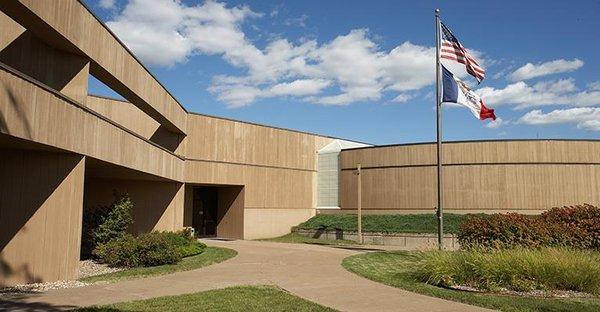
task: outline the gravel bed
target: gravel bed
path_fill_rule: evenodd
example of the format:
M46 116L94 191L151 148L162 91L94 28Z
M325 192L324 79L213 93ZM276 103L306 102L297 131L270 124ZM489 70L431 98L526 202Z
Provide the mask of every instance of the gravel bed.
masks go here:
M84 286L89 284L78 281L57 281L55 282L37 283L18 285L10 287L0 289L0 297L6 296L10 296L22 294L35 293L39 293L55 289L71 288L80 287Z
M126 269L124 268L113 268L109 267L105 264L99 263L95 261L91 260L84 260L80 262L78 277L76 278L80 279L86 277L103 274L116 272L121 271Z
M536 290L525 292L521 291L517 291L504 288L500 288L498 291L492 292L487 291L467 286L461 285L456 285L449 288L456 290L471 292L481 293L496 294L526 297L549 298L595 298L596 296L592 294L581 292L566 290L550 290L546 291L542 290Z
M21 294L34 293L38 293L56 289L72 288L85 286L89 284L75 280L65 280L61 281L39 283L23 284L4 288L0 288L0 297L12 296ZM124 268L111 268L104 264L98 263L92 260L84 260L80 262L77 278L78 279L91 276L120 271L124 270Z

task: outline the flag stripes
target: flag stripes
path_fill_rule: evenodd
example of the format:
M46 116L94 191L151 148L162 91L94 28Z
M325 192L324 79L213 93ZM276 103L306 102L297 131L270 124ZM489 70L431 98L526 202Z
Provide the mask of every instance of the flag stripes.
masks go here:
M479 83L485 78L485 71L469 53L447 27L442 23L440 23L441 27L441 40L440 57L454 61L465 65L467 72L471 75L476 78Z

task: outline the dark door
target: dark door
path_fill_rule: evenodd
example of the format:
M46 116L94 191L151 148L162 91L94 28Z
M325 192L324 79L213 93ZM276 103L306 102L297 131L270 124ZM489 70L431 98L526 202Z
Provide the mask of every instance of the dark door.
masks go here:
M218 205L218 189L215 187L197 187L194 189L193 204L193 214L192 224L199 236L208 237L217 235L217 227L218 221L217 217Z

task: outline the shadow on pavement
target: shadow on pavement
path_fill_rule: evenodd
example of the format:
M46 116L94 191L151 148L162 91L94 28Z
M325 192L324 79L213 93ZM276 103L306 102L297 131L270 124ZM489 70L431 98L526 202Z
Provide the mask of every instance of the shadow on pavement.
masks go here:
M52 312L59 311L64 311L73 309L78 307L72 306L62 306L49 304L45 303L35 302L27 302L20 300L25 297L20 297L12 298L0 298L0 311L29 312L48 311Z
M332 245L327 243L311 242L305 242L305 244L317 245L322 246L333 248L362 251L385 251L385 249L374 248L370 247L366 247L347 245Z

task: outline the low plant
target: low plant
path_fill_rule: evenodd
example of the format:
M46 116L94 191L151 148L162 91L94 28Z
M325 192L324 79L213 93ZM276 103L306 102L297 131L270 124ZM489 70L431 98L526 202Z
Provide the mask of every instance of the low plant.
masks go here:
M133 222L131 214L133 207L132 199L127 195L122 195L114 192L115 199L110 205L93 208L86 211L83 216L82 240L81 257L85 259L90 257L94 249L99 245L107 243L112 240L119 239L125 236L129 227Z
M513 249L480 251L476 250L465 250L453 252L443 251L430 251L418 253L414 269L414 275L420 280L429 284L446 287L459 286L468 286L478 289L495 291L503 288L516 291L549 290L566 290L583 292L600 295L600 257L598 253L593 251L557 248L521 249Z
M494 249L503 248L531 248L565 246L584 249L600 249L600 208L587 204L583 205L555 208L536 216L531 216L515 213L472 216L460 225L458 233L458 238L461 248L490 248Z
M200 254L207 247L190 236L188 232L182 231L178 232L155 232L143 234L136 237L129 234L117 239L99 245L94 251L94 255L105 263L111 266L124 267L145 267L176 263L184 257Z
M202 252L207 246L191 236L190 230L182 230L175 232L156 232L155 235L160 235L164 237L171 245L175 246L181 257L186 257L196 255Z
M131 235L127 235L121 238L110 241L104 244L99 245L93 252L95 256L108 265L114 267L128 267L155 266L165 264L172 264L181 260L181 255L176 246L169 241L164 235L153 233L149 233L135 237Z
M94 256L110 266L117 267L136 267L141 265L141 264L138 254L138 247L139 245L137 239L129 234L117 239L97 246L92 252Z

